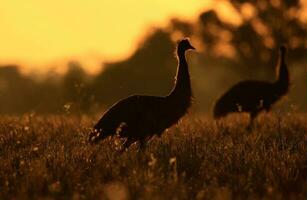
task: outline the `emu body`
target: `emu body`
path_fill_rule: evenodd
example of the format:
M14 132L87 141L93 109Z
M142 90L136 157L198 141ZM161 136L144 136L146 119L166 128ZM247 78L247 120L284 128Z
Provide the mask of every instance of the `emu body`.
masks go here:
M216 103L214 107L214 118L218 119L225 116L230 113L237 112L248 112L250 115L250 125L252 125L254 119L262 110L270 111L272 105L288 92L289 84L289 74L287 66L285 61L286 47L282 46L280 49L280 53L279 60L277 66L277 78L275 82L253 81L246 81L240 82L232 87L219 98Z
M153 136L156 135L160 136L164 130L176 123L187 111L191 104L192 95L188 65L185 56L185 52L190 49L195 49L191 45L188 40L181 40L177 47L177 53L179 61L176 77L175 86L168 96L152 96L134 95L121 100L116 103L108 110L104 113L102 117L95 126L89 137L90 142L95 143L109 136L117 134L122 137L126 138L125 147L127 148L136 141L140 141L142 145Z

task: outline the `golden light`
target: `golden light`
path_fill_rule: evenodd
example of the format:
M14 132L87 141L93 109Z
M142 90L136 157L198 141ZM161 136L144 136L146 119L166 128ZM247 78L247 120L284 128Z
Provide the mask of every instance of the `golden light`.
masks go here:
M0 25L1 29L0 46L0 65L9 64L16 64L21 65L24 72L34 71L39 72L46 72L51 68L55 68L61 72L65 71L67 62L71 60L79 61L85 67L88 72L95 73L101 69L101 63L104 61L123 59L131 54L141 39L147 34L149 29L153 27L162 27L166 26L170 18L175 17L182 19L191 21L196 19L201 11L211 8L216 10L220 18L225 21L237 25L243 22L239 14L232 6L230 2L226 0L220 0L216 1L212 0L195 0L191 1L181 0L145 0L141 1L137 0L102 0L76 1L72 0L58 1L47 1L29 0L25 1L15 0L2 0L0 10Z
M47 1L29 0L25 1L13 0L5 0L1 2L0 13L1 20L0 21L1 32L0 43L0 64L12 63L16 63L28 66L26 69L39 69L41 72L49 68L45 66L56 66L66 62L69 58L84 62L90 72L96 71L99 65L102 60L111 60L123 58L129 55L142 36L146 33L146 29L152 26L164 26L170 17L177 16L187 19L191 19L197 16L200 11L205 7L209 5L211 1L194 0L189 2L182 0L168 0L170 1L158 0L153 1L147 0L142 1L136 0L102 0L76 1L72 0L58 1Z

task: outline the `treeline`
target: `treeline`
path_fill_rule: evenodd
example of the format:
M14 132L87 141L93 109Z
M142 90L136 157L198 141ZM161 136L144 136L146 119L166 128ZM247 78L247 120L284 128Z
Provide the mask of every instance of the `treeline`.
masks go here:
M67 73L62 76L55 73L48 73L46 77L42 80L38 80L33 77L22 75L18 70L19 66L4 66L0 67L0 113L21 113L28 112L51 113L82 113L95 112L110 105L119 99L136 93L141 94L163 95L168 93L173 84L176 67L176 61L173 53L174 49L174 43L169 39L169 34L163 31L156 31L141 49L137 50L131 58L125 61L114 63L105 63L105 69L102 73L95 76L91 76L86 73L78 62L69 62Z
M192 37L192 42L196 42L198 53L189 55L190 68L195 99L195 109L209 112L214 101L224 90L237 81L247 79L254 79L273 80L275 73L274 68L276 64L278 45L287 44L289 48L288 60L291 76L291 91L284 106L286 110L294 108L301 111L307 111L307 96L305 92L307 84L305 80L307 76L307 56L307 23L301 19L302 7L299 1L272 1L260 0L247 2L236 0L232 0L231 3L241 18L241 23L236 25L222 21L215 11L211 10L201 13L196 22L186 22L175 18L170 21L168 27L161 29L157 28L144 38L135 52L125 60L112 63L102 63L103 71L94 77L86 74L78 62L71 62L68 66L68 72L62 76L51 73L43 80L37 80L30 76L24 76L19 73L17 66L5 66L0 69L0 113L19 113L32 112L55 113L79 113L96 112L117 100L132 94L166 95L172 86L176 68L176 60L174 56L174 51L176 40L183 37Z

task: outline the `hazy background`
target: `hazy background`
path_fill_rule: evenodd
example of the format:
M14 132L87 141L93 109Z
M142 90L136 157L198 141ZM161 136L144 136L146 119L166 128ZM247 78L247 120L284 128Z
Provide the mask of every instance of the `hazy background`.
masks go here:
M233 84L241 80L251 79L272 81L276 78L274 68L277 60L278 46L285 43L289 48L288 63L291 75L291 87L289 96L274 108L277 112L292 111L307 111L307 96L306 91L307 79L307 1L297 1L261 0L245 2L238 0L228 1L224 0L216 1L164 1L160 0L152 1L110 1L63 1L44 2L33 0L22 2L14 0L0 2L0 24L1 28L0 47L0 114L10 114L34 112L43 113L94 113L107 107L119 99L132 94L165 95L172 89L177 64L174 54L175 42L184 37L190 37L198 52L189 53L188 57L195 99L193 110L207 112L211 111L214 100Z

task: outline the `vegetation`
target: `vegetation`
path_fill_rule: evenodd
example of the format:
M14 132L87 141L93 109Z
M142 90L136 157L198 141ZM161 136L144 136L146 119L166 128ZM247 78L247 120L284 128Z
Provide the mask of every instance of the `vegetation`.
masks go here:
M249 119L238 115L230 116L223 121L217 122L203 115L190 115L184 118L182 122L166 131L161 138L153 138L143 152L138 150L138 145L132 145L127 152L120 153L116 150L121 142L119 138L110 138L97 145L91 145L87 143L88 133L97 117L81 116L37 116L33 114L15 117L0 117L0 199L248 199L305 199L307 194L307 116L302 114L291 114L285 115L263 114L257 120L255 129L249 133L245 128Z

